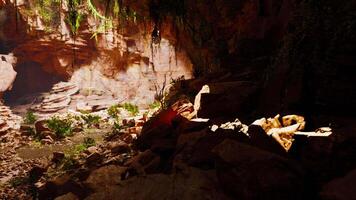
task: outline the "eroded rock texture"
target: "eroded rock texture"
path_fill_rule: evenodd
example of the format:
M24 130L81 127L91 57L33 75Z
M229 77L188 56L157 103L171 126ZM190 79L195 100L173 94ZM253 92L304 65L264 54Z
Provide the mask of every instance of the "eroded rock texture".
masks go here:
M146 29L142 24L129 24L119 31L114 28L106 29L104 34L93 33L90 29L98 23L93 17L89 17L82 22L79 31L73 35L64 15L67 9L65 3L61 6L63 10L59 12L56 29L49 27L38 14L28 15L36 1L22 2L17 1L17 8L14 1L5 1L1 3L3 17L1 26L8 27L16 25L15 29L8 30L4 28L1 40L1 50L7 53L12 52L18 60L14 67L19 74L14 83L15 88L7 99L12 101L29 93L48 91L53 84L61 80L69 80L78 85L81 89L91 91L104 91L124 101L130 101L142 105L146 105L154 101L153 97L157 90L170 83L171 79L176 79L182 77L192 78L192 64L184 50L175 48L169 40L162 38L160 45L152 45L150 34L151 28L148 24Z

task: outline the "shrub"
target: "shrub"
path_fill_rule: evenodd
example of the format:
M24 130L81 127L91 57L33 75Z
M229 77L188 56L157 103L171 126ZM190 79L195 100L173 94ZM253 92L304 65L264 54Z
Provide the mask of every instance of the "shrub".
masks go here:
M125 103L122 105L120 106L122 107L126 110L132 114L130 115L136 116L139 112L138 106L130 103Z
M88 137L84 138L84 139L83 143L84 147L88 148L92 146L95 146L96 144L95 140L93 138Z
M107 110L109 116L111 116L113 118L118 118L119 114L120 114L119 105L117 104L110 106Z
M27 124L34 124L37 120L37 116L31 111L27 111L27 113L26 113L24 122Z
M56 135L57 137L62 138L66 136L71 136L73 132L73 128L72 126L73 122L72 119L68 118L64 119L59 119L61 118L55 116L53 117L47 121L47 125L49 129L53 131Z
M84 120L88 127L95 126L100 124L101 117L97 115L94 115L89 114L85 115L81 115L81 118Z
M149 105L149 108L153 110L161 107L161 103L159 101L155 101Z

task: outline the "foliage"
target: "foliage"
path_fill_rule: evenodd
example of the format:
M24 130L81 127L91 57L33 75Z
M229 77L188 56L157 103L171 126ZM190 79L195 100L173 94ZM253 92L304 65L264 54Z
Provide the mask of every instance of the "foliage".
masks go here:
M136 116L139 112L138 106L131 103L125 103L122 105L120 106L126 110L131 113L132 116Z
M61 161L61 165L62 169L67 170L69 170L73 168L80 163L78 163L79 155L87 149L92 146L95 146L95 142L96 143L94 139L89 137L85 137L87 138L84 138L83 143L78 144L66 151L65 156Z
M30 111L26 111L28 112L26 113L24 122L27 124L34 124L37 120L38 117L33 113L35 112L33 112L29 110Z
M83 14L79 9L80 3L81 5L81 0L69 0L67 5L68 7L68 14L66 18L66 19L69 24L70 25L72 34L75 35L77 32L80 26L80 24L83 19Z
M117 104L113 105L107 109L108 115L115 119L118 119L120 114L120 108L122 108L129 112L132 116L136 116L139 112L139 110L138 106L131 103L126 103L122 104Z
M119 104L115 104L115 105L110 106L107 110L109 116L110 116L115 119L118 118L118 117L120 113Z
M90 146L95 146L96 144L95 140L93 138L87 137L85 139L84 137L83 145L87 148L92 147Z
M69 170L73 168L77 165L79 164L77 160L75 155L71 154L67 154L69 155L64 155L66 156L62 159L61 163L62 169L67 170Z
M125 127L123 126L119 123L119 122L115 121L113 127L113 131L115 132L119 132Z
M56 28L60 23L60 0L36 0L35 3L35 7L41 17L42 20L44 24L48 30L51 28Z
M160 102L162 108L166 108L165 98L167 95L166 86L167 82L166 75L164 77L164 82L163 80L162 86L158 85L158 83L156 83L154 84L155 88L155 93L154 97L156 101Z
M96 126L100 124L101 117L97 115L87 114L85 115L81 115L81 117L87 125L89 127Z
M41 148L43 145L40 140L39 140L35 139L37 140L32 141L30 145L31 145L31 147L37 148Z
M160 108L161 107L161 103L159 101L155 101L149 105L149 108L153 110L156 109Z
M67 136L71 136L73 132L73 126L72 128L73 120L70 118L60 119L59 117L55 116L54 116L47 121L47 125L49 129L53 131L56 135L57 137L62 138Z

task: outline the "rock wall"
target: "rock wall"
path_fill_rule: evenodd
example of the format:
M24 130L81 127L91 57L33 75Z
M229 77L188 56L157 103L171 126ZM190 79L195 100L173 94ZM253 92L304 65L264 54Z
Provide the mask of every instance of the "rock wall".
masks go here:
M79 30L75 35L71 34L70 28L67 24L64 13L60 13L58 26L53 31L46 25L38 14L28 15L29 8L34 1L25 2L17 1L17 8L14 1L2 1L1 6L1 12L8 17L1 21L3 27L16 25L19 32L5 30L1 39L1 50L5 53L13 52L18 61L14 70L29 74L18 76L14 84L22 90L13 90L9 96L18 97L24 94L24 90L28 90L28 93L42 91L53 84L51 80L70 80L75 83L84 91L104 92L123 100L132 102L141 105L146 105L154 101L154 96L156 92L156 88L160 89L164 84L169 85L170 81L181 77L192 78L192 65L185 51L176 48L164 37L159 45L151 45L150 29L145 35L142 24L130 24L122 30L108 29L103 33L96 35L88 30L97 25L97 20L89 16L82 22ZM30 70L31 66L27 63L35 63L42 68L41 72ZM26 77L30 76L39 81L31 81ZM65 1L61 8L66 12ZM19 36L10 40L15 33Z
M113 91L113 95L126 100L139 95L134 101L152 96L154 85L162 85L166 76L176 77L183 75L189 78L192 72L195 77L202 75L222 73L243 74L250 73L253 81L257 83L261 92L257 97L260 103L253 108L261 113L289 112L294 111L303 112L334 111L342 113L346 111L354 110L355 60L354 61L355 38L352 31L355 23L353 15L356 7L354 1L347 1L343 4L337 4L332 1L256 0L233 0L229 1L217 0L206 1L194 0L179 1L165 0L123 1L124 6L133 9L143 20L134 25L130 23L119 31L108 29L105 34L100 34L97 40L90 39L92 35L88 30L95 26L95 20L87 16L74 40L70 36L70 32L61 14L60 34L48 34L38 18L18 18L18 29L23 31L5 30L4 36L16 35L15 39L4 40L8 49L12 49L19 60L30 60L40 63L47 72L72 80L89 89L95 86L100 90ZM160 48L154 54L151 48L151 34L155 33L155 25L163 39ZM8 1L3 1L10 11L10 15L14 17L14 9ZM103 12L106 6L96 3L97 8ZM14 19L7 18L4 22L14 24ZM351 94L350 98L343 98ZM30 33L22 37L24 33Z

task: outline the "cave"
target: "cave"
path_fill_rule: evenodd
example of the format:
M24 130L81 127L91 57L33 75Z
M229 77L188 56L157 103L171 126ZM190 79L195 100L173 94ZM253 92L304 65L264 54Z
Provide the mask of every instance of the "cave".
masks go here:
M12 89L4 94L4 99L7 104L11 105L12 103L17 104L25 104L30 102L26 102L26 97L28 97L27 100L29 99L33 101L35 99L36 95L39 96L39 93L49 92L53 85L54 84L64 80L63 78L49 73L43 70L43 68L40 64L33 61L27 61L16 64L15 69L17 73L17 76L13 84ZM32 98L30 97L32 94Z
M43 0L13 1L5 0L0 3L0 199L41 200L53 199L90 200L122 199L145 200L170 199L194 200L271 199L306 199L337 200L356 199L356 162L356 54L356 1L352 0L226 0L205 1L197 0L103 0Z

